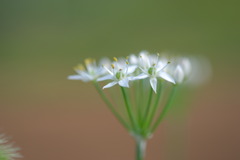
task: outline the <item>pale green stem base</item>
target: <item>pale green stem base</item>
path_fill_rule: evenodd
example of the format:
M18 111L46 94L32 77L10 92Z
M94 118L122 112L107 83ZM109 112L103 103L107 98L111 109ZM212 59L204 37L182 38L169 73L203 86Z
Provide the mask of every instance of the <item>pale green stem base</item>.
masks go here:
M146 151L147 140L140 137L135 137L136 145L136 160L144 160Z

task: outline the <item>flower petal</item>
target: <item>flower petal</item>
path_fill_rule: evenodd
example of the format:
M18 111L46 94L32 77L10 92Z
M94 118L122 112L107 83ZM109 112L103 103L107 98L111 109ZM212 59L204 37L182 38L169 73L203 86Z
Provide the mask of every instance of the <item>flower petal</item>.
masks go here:
M131 64L138 64L139 63L138 58L136 55L132 54L129 56L129 60Z
M113 79L113 76L111 75L107 75L102 77L101 77L96 80L98 81L102 81L106 80Z
M140 58L140 62L142 66L149 67L151 67L150 58L149 53L146 51L141 51L139 54Z
M192 66L191 62L189 58L183 58L181 61L181 65L184 72L185 73L188 75L189 73L190 75L191 70L191 66Z
M129 88L129 80L126 78L121 80L117 83L120 85L120 86Z
M113 86L117 84L116 80L115 82L114 80L113 82L109 83L103 87L103 89L112 87Z
M167 81L171 82L171 83L175 84L175 83L174 79L167 73L162 71L158 73L158 76L166 80Z
M131 74L132 73L136 70L137 66L135 65L131 65L133 66L129 66L127 69L127 74Z
M177 82L180 83L183 81L184 77L184 73L182 67L178 65L176 68L175 72L174 73L174 77Z
M90 79L91 80L95 78L87 72L82 72L81 74L82 78L86 80Z
M129 82L130 81L132 81L136 80L135 77L132 76L128 77Z
M157 93L157 78L151 78L150 81L151 86L155 93Z
M68 76L68 79L71 80L82 80L83 79L82 76L78 75L72 75Z
M132 78L131 79L131 80L135 80L144 79L148 77L148 75L144 73L141 74L137 76Z

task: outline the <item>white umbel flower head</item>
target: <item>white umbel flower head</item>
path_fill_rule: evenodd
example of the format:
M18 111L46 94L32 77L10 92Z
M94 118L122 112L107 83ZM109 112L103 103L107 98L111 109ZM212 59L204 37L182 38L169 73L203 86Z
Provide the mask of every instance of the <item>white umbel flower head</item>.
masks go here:
M98 81L111 80L113 81L102 88L108 88L118 84L123 87L129 87L129 81L144 79L148 78L150 83L151 88L157 93L157 86L159 78L174 84L180 84L197 85L202 83L206 81L210 75L211 72L209 62L201 58L187 57L175 57L165 58L169 56L165 56L156 54L151 54L146 51L140 51L139 55L131 54L127 59L121 58L114 58L114 61L112 62L108 59L103 59L96 63L96 61L92 59L85 59L85 65L81 64L75 67L76 75L68 76L68 79L75 80L81 80L85 82L94 81L94 82Z
M140 70L141 68L142 73L135 77L134 76L134 80L141 79L149 78L149 79L151 86L155 93L157 92L157 78L161 78L165 80L174 84L175 84L175 80L166 72L165 73L164 68L166 68L169 63L165 58L160 59L159 54L155 55L152 55L144 53L140 53L139 66Z
M129 65L128 61L124 61L126 62L124 64L122 60L120 61L118 61L118 59L114 57L114 61L115 61L111 66L111 68L109 68L106 66L105 65L103 66L104 68L108 73L108 75L98 78L97 81L113 80L109 83L103 87L103 89L112 87L113 86L117 84L118 84L122 87L126 87L129 88L129 81L133 79L131 75L136 69L138 67L135 65Z
M73 80L81 80L85 82L91 81L95 81L98 78L106 74L106 69L105 71L102 67L103 64L108 65L110 64L110 62L109 60L105 58L103 59L97 64L96 61L90 58L86 59L85 60L85 66L82 64L80 64L74 68L75 70L78 74L76 75L72 75L68 76L68 79Z
M20 149L16 147L14 147L14 145L10 143L9 142L8 138L3 134L0 134L0 160L15 160L22 157L18 152Z

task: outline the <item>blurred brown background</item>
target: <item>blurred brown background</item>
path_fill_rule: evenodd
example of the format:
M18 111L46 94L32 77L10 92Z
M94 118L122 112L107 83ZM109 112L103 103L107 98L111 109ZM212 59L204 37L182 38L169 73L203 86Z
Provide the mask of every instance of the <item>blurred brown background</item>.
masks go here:
M102 0L104 1L70 0L35 1L1 0L0 5L0 124L0 132L8 133L20 148L25 160L103 159L128 160L134 159L134 143L132 139L107 109L91 85L76 81L67 81L67 76L74 73L72 67L87 57L99 58L103 56L125 56L131 53L137 53L143 49L152 52L170 51L205 56L210 60L213 70L212 80L206 85L200 88L197 93L189 98L188 111L183 115L175 116L176 113L170 113L167 119L160 127L148 144L147 160L240 160L240 130L239 125L240 117L239 86L240 75L239 77L240 40L239 1L234 0L224 1L203 0L199 1L181 0L141 1L130 1L124 0L118 1Z

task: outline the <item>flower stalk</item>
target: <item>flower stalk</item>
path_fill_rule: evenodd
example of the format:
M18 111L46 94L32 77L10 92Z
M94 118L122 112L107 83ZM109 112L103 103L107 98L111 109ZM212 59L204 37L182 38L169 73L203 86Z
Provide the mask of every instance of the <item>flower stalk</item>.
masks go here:
M144 121L142 122L143 128L145 123L146 125L145 121L146 122L151 108L151 104L152 100L153 91L150 87L150 91L148 100L145 113L144 117Z
M152 130L151 128L151 133L153 133L159 125L160 123L166 115L171 106L172 102L173 102L173 98L174 98L176 92L177 86L174 86L170 94L167 102L159 116L156 121L155 124L154 123Z
M145 124L144 124L143 128L146 129L146 127L150 125L151 124L154 117L158 108L161 95L162 89L162 87L161 82L158 87L158 91L157 96L155 100L154 104L150 113L146 120Z
M94 82L94 85L97 91L102 99L106 104L107 106L114 115L123 126L128 130L130 130L130 127L129 126L121 116L115 109L113 105L111 104L102 90L99 86L100 85L96 82Z
M121 87L121 89L122 93L126 108L128 115L134 131L136 132L138 129L137 124L133 116L132 106L130 105L130 101L128 96L127 95L126 91L124 87Z

